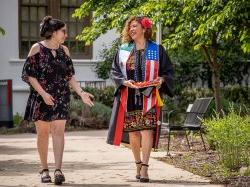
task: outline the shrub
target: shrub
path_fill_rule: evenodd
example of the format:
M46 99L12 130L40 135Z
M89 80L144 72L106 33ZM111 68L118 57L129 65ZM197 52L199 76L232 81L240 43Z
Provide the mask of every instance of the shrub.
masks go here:
M95 105L91 108L91 112L93 117L99 118L107 122L109 122L112 110L111 109L111 108L101 103L95 103Z
M71 98L70 107L69 117L67 129L76 128L82 128L80 129L89 128L95 128L99 129L102 128L107 128L111 114L111 108L101 103L97 102L96 101L94 107L90 107L84 104L81 100L73 98Z
M89 87L82 88L84 89L84 91L91 93L94 97L94 101L97 102L101 103L107 106L112 107L114 98L114 94L115 88L112 86L107 86L106 88L102 89L95 88ZM75 94L77 93L73 92L74 98L80 98Z
M14 127L19 126L23 119L23 116L18 113L16 113L13 117L13 119Z
M207 137L210 145L215 147L218 152L222 166L232 171L236 171L243 166L250 167L250 116L242 116L238 114L231 108L230 113L226 116L222 118L217 117L217 116L209 120L205 120L205 124L207 128Z

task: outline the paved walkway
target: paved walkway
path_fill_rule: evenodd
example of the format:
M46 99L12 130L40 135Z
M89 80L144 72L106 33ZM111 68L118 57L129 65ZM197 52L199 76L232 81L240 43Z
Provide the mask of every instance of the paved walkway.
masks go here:
M66 133L66 143L65 148L63 170L66 177L66 183L62 186L83 187L116 187L145 186L163 187L172 186L177 187L186 186L190 186L194 187L199 186L220 186L209 184L209 180L206 179L170 165L164 163L155 159L151 159L150 164L150 173L151 183L147 184L138 183L135 179L135 166L131 151L127 148L123 147L114 147L105 143L107 131L84 131L80 132L74 132ZM36 143L35 134L22 134L18 135L0 136L0 187L33 186L53 186L53 184L41 184L40 179L38 174L39 166L38 154L36 148ZM53 153L50 139L49 160L52 172L53 170ZM153 152L152 157L164 156L166 152Z

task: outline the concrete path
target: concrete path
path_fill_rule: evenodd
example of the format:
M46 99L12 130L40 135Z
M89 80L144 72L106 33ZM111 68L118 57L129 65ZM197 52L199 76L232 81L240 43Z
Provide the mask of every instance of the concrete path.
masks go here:
M210 185L208 179L201 177L154 159L150 159L150 169L149 174L152 181L148 184L144 184L140 183L135 180L135 166L131 151L127 148L123 146L119 147L112 146L105 143L107 131L84 131L80 132L72 132L66 133L66 143L65 147L63 168L66 178L66 183L62 186L81 187L116 187L143 186L166 187L171 186L175 187L190 186L194 187L199 186L222 186L220 185ZM0 187L45 186L53 186L53 184L41 184L38 172L40 166L38 154L36 148L36 134L20 134L16 135L0 136ZM53 162L53 153L50 139L49 160L51 171L53 172L54 167ZM164 156L166 152L153 152L152 157Z

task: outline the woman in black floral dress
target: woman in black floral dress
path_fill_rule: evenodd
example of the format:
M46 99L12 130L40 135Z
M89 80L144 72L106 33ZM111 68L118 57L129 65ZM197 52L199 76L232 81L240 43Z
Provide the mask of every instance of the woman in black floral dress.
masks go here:
M86 92L84 92L74 78L75 73L72 61L70 57L68 48L62 45L67 36L66 31L66 26L64 22L58 19L54 19L50 16L46 16L41 23L40 35L46 39L33 45L30 51L23 68L22 79L30 85L30 94L28 100L24 118L26 120L35 122L37 133L37 146L42 166L41 177L41 182L45 183L48 182L52 182L49 173L47 161L49 137L49 132L52 132L53 148L56 168L54 173L55 179L55 184L61 184L66 180L61 170L64 146L64 133L66 121L68 116L70 97L70 86L80 96L83 102L90 106L94 106L91 100L92 95Z

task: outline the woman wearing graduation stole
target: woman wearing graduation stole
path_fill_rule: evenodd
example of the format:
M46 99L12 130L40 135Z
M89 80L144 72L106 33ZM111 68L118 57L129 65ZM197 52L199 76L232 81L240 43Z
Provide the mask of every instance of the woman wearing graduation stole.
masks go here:
M120 145L121 142L130 143L131 148L133 153L136 165L136 177L141 182L149 182L148 169L149 159L152 147L157 148L160 130L160 120L159 122L160 108L162 105L160 95L165 93L172 97L173 68L169 58L163 46L157 44L151 40L152 32L152 23L149 18L142 16L131 16L126 22L122 35L122 43L115 57L112 67L111 74L112 78L117 86L109 128L107 143L114 145Z

